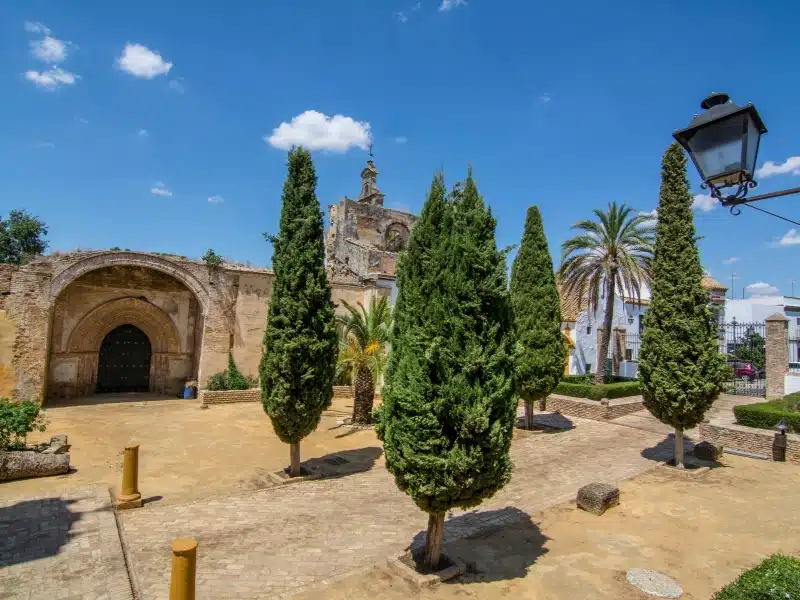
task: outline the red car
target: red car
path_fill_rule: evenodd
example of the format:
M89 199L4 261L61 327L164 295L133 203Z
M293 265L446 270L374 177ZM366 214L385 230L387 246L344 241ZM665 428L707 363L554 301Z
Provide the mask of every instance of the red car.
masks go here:
M734 371L734 376L739 379L750 381L755 380L759 374L757 369L750 363L743 363L735 366Z

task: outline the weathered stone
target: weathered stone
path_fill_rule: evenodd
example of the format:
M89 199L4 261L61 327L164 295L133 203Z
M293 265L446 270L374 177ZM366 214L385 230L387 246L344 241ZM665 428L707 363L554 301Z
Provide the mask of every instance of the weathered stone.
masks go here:
M0 452L0 481L4 481L23 478L48 476L64 474L69 472L70 454L48 454L30 451L10 451L8 452Z
M50 442L49 446L45 449L43 451L44 454L64 454L68 452L69 448L68 440L66 435L60 435L56 436L52 436Z
M708 441L704 441L694 445L693 453L696 458L704 460L716 461L722 456L723 448L721 445L715 445Z
M582 509L597 515L601 515L608 509L619 504L619 489L617 486L603 483L592 483L580 488L577 495L577 506Z
M680 598L683 594L682 588L674 581L665 575L661 573L648 569L640 568L635 568L627 571L626 578L629 583L649 595L662 598L671 598L675 599Z

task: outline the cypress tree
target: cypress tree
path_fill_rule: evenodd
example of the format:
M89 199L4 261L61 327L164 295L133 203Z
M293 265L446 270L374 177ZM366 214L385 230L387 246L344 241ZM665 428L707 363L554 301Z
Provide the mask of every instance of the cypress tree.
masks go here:
M566 348L561 331L561 320L560 303L552 262L539 210L536 206L530 206L527 212L525 227L520 247L512 268L511 283L511 299L513 308L516 339L516 350L515 354L517 394L524 400L526 428L531 429L533 424L533 403L546 397L558 384L564 371Z
M407 249L398 264L399 295L395 310L392 349L377 432L384 445L387 465L399 488L409 494L415 503L429 515L424 564L437 569L442 545L445 512L455 507L471 508L494 494L510 480L512 465L508 454L516 415L516 402L514 397L513 322L506 276L505 257L495 245L495 219L486 208L470 174L463 189L455 187L446 201L443 177L436 176L420 220L412 231Z
M310 152L298 147L289 153L288 173L283 190L279 235L269 237L274 247L273 261L274 277L260 370L263 406L279 438L290 445L290 476L300 475L300 441L318 426L323 409L330 407L338 346L333 305L324 262L323 217L315 192L317 180Z
M708 293L700 286L703 274L696 242L692 210L692 200L686 173L686 157L679 144L673 142L665 152L662 163L662 179L659 202L654 260L652 293L646 317L639 364L639 374L645 407L662 422L675 428L675 466L683 468L683 432L698 425L723 388L725 376L725 362L717 347L717 333L713 322Z

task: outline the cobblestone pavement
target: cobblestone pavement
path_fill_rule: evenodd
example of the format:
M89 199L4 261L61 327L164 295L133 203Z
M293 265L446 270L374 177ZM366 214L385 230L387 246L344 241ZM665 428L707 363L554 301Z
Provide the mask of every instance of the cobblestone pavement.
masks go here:
M121 514L121 522L142 600L167 599L171 540L191 535L199 540L197 576L198 596L207 599L252 599L288 595L306 585L328 580L355 569L376 563L424 541L425 516L396 486L380 460L372 470L349 476L295 484L218 499L179 505L154 505ZM670 456L672 447L657 433L558 415L542 415L538 418L569 429L556 433L518 431L511 451L516 468L510 485L473 512L453 511L445 527L447 542L470 534L478 529L518 518L521 511L529 515L573 497L579 487L593 481L613 482L637 475Z
M0 500L0 598L7 600L132 600L132 593L108 489L103 487L93 487L52 493L23 500Z

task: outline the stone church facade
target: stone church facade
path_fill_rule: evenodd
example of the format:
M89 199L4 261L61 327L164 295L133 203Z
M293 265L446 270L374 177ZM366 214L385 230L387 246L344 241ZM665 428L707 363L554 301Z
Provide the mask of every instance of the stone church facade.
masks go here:
M213 374L225 370L230 352L242 373L257 376L274 274L270 269L226 264L210 271L204 263L177 256L125 250L78 252L38 257L22 266L0 265L0 396L57 404L60 400L118 391L143 391L174 396L188 380L198 380L201 386ZM326 233L327 266L337 313L343 310L342 301L367 303L372 295L395 297L395 263L416 220L416 216L383 207L383 196L376 186L377 170L371 160L362 173L362 191L356 200L345 198L329 208L330 227Z

